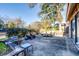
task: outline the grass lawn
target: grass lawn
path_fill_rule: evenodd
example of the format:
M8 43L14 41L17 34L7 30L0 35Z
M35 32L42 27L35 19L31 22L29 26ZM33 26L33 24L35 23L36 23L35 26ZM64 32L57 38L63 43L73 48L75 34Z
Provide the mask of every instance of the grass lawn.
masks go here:
M4 55L2 54L6 53L6 51L10 48L8 47L2 42L0 42L0 51L0 55ZM7 40L7 36L6 38L0 38L0 41L2 41Z

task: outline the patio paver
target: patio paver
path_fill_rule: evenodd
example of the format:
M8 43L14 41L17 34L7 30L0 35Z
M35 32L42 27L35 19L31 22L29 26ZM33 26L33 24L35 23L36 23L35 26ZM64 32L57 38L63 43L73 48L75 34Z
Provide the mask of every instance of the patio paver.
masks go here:
M24 41L25 44L27 42L33 45L34 51L32 55L33 56L73 56L78 55L74 53L67 49L66 39L65 41L65 39L61 37L62 38L58 37L46 37L48 38L44 37L39 37L41 38L38 38L31 40Z

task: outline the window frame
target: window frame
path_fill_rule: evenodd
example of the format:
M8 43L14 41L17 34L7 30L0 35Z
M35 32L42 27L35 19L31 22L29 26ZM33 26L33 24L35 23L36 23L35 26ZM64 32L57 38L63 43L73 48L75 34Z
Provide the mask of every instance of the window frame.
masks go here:
M78 42L77 37L77 16L78 12L74 17L72 21L71 22L71 38L74 39L75 39L75 44ZM75 34L75 38L73 38L73 30L72 32L73 28L73 21L75 21L75 28L74 26Z

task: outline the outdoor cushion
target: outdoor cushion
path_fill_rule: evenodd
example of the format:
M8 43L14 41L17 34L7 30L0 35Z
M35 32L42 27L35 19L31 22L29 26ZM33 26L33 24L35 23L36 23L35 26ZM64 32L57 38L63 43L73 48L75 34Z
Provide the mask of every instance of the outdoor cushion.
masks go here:
M22 49L23 48L27 48L33 45L29 44L30 43L24 43L26 44L21 44Z
M13 36L9 38L12 40L17 40L19 38L17 36Z

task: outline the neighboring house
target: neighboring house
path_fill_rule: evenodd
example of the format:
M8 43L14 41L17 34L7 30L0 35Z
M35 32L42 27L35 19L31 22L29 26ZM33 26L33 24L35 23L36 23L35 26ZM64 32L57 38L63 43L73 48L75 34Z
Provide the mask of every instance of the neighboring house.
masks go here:
M67 21L69 28L69 38L71 38L70 41L72 42L74 47L78 48L79 51L79 3L69 3L67 7ZM71 41L71 40L72 40L73 41ZM72 49L73 49L73 48L72 47Z
M60 24L61 23L57 23L54 25L58 28L54 29L56 28L46 31L45 29L40 29L40 33L43 34L47 34L45 33L49 34L53 34L51 35L63 37L64 31L64 27L65 29L66 24L67 23L63 22Z
M4 29L0 29L0 39L5 38L6 38L6 30Z
M58 28L55 32L54 30L55 34L55 36L59 36L63 37L64 31L66 24L65 22L59 23L59 22L55 24Z

